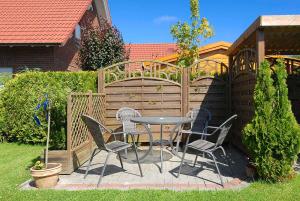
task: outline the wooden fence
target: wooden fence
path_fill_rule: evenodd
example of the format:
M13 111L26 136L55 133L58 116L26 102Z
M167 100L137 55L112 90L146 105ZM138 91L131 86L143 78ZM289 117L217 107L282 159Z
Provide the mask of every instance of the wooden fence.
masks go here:
M144 61L126 62L117 64L99 71L99 92L106 94L106 125L113 129L119 129L122 125L115 119L116 111L122 107L130 107L136 109L144 116L185 116L188 111L195 107L203 107L209 109L214 117L216 124L225 119L228 114L229 93L228 86L229 79L227 66L220 62L212 60L201 60L187 68L183 68L167 63L155 61ZM154 139L158 139L159 135L159 126L152 126L152 130L154 134ZM169 137L168 135L173 126L169 125L164 127L164 131L166 139ZM141 141L145 141L149 138L141 138Z

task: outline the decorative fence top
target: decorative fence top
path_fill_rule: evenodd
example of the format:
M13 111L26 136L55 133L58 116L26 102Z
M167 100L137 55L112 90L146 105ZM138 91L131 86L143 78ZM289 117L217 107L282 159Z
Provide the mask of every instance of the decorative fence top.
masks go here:
M141 60L143 61L129 61L116 64L103 69L104 72L105 82L106 85L119 81L136 78L142 78L140 77L163 79L180 84L182 80L183 68L172 64L158 61ZM222 62L214 60L206 59L202 59L188 67L190 81L194 81L202 77L209 77L220 78L224 79L224 74L226 78L228 74L228 67Z
M234 58L231 68L232 72L232 76L235 77L241 73L245 72L250 73L248 72L254 73L258 72L257 71L256 51L252 49L248 48L241 50Z
M216 60L208 59L202 59L197 62L193 64L189 67L189 71L190 81L195 81L203 77L210 77L225 80L227 80L228 74L228 67L222 62Z
M128 79L145 77L148 78L155 78L164 79L181 84L182 68L178 67L178 66L163 62L157 61L143 60L141 61L129 61L116 64L103 69L105 78L105 83L106 85L114 82Z

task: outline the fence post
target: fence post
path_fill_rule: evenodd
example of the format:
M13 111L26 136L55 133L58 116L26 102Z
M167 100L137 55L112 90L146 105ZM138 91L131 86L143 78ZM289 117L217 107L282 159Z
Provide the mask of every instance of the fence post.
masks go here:
M72 93L68 95L67 102L67 144L68 166L71 167L73 162L72 159Z
M102 69L101 68L98 72L98 93L104 93L105 83L105 79L104 70Z
M185 116L189 109L188 110L189 106L189 71L190 67L186 67L188 68L183 68L182 83L182 116Z

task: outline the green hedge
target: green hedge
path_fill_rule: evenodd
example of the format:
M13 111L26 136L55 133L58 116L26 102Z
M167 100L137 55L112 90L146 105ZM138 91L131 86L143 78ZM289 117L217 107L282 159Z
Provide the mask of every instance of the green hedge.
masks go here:
M0 136L5 137L7 141L29 144L38 144L45 143L46 139L46 134L45 130L46 126L46 122L43 117L43 111L39 111L39 114L42 126L38 127L33 119L35 107L36 107L42 97L46 94L48 94L52 104L51 109L51 141L52 149L64 149L66 145L66 113L67 97L70 92L86 92L89 90L96 91L97 87L97 72L27 72L19 74L13 79L6 83L5 88L0 93Z

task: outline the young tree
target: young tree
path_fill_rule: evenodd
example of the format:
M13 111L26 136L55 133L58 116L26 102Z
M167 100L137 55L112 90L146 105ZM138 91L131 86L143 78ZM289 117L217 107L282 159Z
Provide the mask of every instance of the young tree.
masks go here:
M199 57L199 51L198 49L202 41L203 40L212 37L214 34L213 30L206 18L201 18L199 12L199 0L190 0L191 22L179 22L175 25L173 25L171 29L171 33L177 44L179 49L179 58L178 65L185 67L189 66L195 62Z
M117 28L106 21L102 19L100 28L91 27L87 29L83 34L81 47L80 52L80 58L81 68L84 70L96 70L100 68L104 67L120 62L128 60L129 56L129 52L126 52L125 45L121 34Z
M252 120L243 130L243 140L249 151L252 159L256 166L258 174L262 179L271 182L281 181L293 176L293 171L292 166L299 149L299 130L298 125L291 110L291 106L288 97L288 92L286 82L287 75L286 73L284 64L280 61L275 67L275 74L273 74L275 81L272 78L272 71L270 65L266 60L259 66L259 69L254 94L254 103L255 113Z
M296 119L292 111L291 103L288 97L287 74L286 67L282 59L278 59L275 68L275 75L274 84L276 92L275 97L274 118L276 121L275 132L277 135L279 142L274 149L275 155L278 163L280 163L278 170L280 174L285 177L289 176L293 171L291 164L297 159L297 154L299 153L300 133L300 129Z

